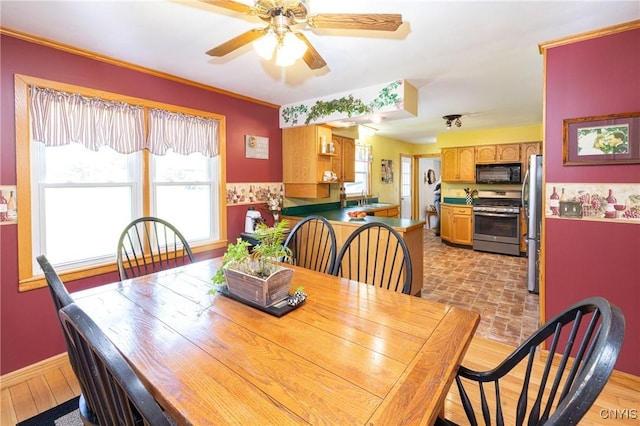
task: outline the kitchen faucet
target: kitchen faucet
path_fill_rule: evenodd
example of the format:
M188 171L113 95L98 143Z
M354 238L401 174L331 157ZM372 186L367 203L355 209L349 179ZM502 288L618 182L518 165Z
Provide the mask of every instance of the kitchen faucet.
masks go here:
M365 190L362 190L361 193L361 197L360 204L358 205L362 206L366 206L367 204L367 200Z

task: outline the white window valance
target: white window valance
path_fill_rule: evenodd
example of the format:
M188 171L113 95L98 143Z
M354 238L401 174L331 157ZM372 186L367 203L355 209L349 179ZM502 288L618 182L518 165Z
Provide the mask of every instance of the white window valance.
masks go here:
M52 146L66 145L72 142L80 143L90 150L97 151L103 146L108 146L118 152L126 154L146 149L155 154L162 155L170 149L184 155L199 152L209 157L218 156L218 120L181 113L172 112L156 109L149 109L149 133L145 136L145 108L123 102L113 101L56 91L51 89L31 86L30 106L33 140Z
M162 155L170 148L175 152L184 155L199 152L208 157L218 156L218 120L181 113L170 112L157 109L149 109L149 128L148 143L150 151L158 155Z
M97 151L103 146L108 146L121 153L129 153L145 149L144 124L144 108L137 106L133 106L123 102L108 101L97 98L89 98L76 94L72 94L31 86L30 106L32 121L32 139L41 142L48 146L57 146L64 145L74 142L80 143L90 150Z

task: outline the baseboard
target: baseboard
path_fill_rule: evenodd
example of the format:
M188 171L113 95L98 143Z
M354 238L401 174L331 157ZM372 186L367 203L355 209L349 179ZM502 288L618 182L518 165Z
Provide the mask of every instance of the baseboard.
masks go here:
M69 364L68 354L65 352L25 367L2 376L0 376L0 390L4 390L4 389L26 381L32 378L43 374L49 370L62 367Z

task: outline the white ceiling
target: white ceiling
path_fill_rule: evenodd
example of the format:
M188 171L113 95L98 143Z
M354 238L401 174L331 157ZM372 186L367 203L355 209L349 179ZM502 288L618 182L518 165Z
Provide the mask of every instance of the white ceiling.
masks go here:
M264 26L262 20L196 1L129 0L119 1L12 1L0 0L0 23L3 28L20 31L278 105L287 104L377 85L399 79L407 80L419 90L419 112L417 118L389 121L376 125L381 135L414 143L434 142L437 134L445 132L443 114L462 114L463 127L457 131L528 125L542 123L542 57L537 49L539 43L634 20L640 19L640 1L475 1L309 0L310 13L401 13L404 23L395 33L367 31L305 30L305 34L329 66L313 71L302 61L283 69L261 59L248 45L222 58L213 58L205 54L207 50L251 28ZM612 64L593 64L606 67ZM251 0L240 0L251 5Z

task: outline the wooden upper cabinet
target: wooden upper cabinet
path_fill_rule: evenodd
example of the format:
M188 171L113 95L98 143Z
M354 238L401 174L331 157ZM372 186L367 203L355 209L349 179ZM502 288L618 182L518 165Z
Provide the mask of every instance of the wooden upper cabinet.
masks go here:
M542 153L541 146L542 146L541 142L530 142L521 144L520 155L521 153L521 158L520 162L522 163L522 179L524 179L529 166L529 160L531 155L537 155Z
M342 141L341 153L342 161L342 181L347 182L355 182L356 179L355 174L355 140L350 138L344 138L343 136Z
M520 144L507 144L505 145L496 145L496 163L509 163L520 162Z
M325 137L328 144L331 140L331 129L321 126L313 125L290 128L283 129L283 179L284 183L317 183L322 181L322 175L324 170L331 170L330 157L319 156L322 137Z
M285 196L304 198L324 198L329 196L329 184L322 181L324 171L331 170L331 156L321 155L321 149L322 141L331 142L331 129L323 126L311 125L284 129L282 146L283 158L283 181L285 185Z
M446 148L441 150L442 181L451 182L475 182L475 151L474 147L462 147L458 148Z
M465 148L459 148L458 156L459 158L459 182L475 182L475 149L472 147L467 147Z
M496 154L497 150L495 145L489 145L485 146L475 146L475 161L477 164L481 164L496 163Z
M332 141L334 146L335 156L331 158L332 167L331 169L337 176L339 182L355 182L355 140L350 138L334 135Z
M457 148L443 148L441 151L441 158L442 180L446 182L454 181L457 179L458 169L458 161Z
M475 162L478 164L505 163L511 163L520 162L520 144L501 144L497 145L493 145L475 146Z

